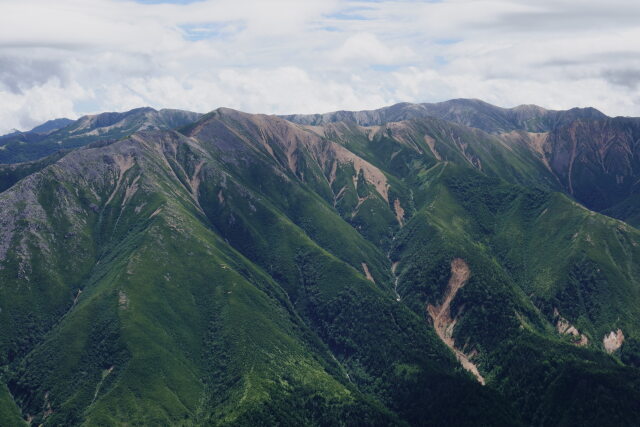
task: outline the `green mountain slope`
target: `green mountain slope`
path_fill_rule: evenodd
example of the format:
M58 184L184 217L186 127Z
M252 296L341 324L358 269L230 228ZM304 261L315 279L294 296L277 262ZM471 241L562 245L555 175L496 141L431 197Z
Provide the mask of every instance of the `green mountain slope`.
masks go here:
M474 99L456 99L432 104L418 104L402 103L376 110L355 112L347 111L310 115L289 115L284 118L303 125L329 127L334 123L344 122L361 126L387 126L391 123L406 121L426 122L434 118L461 125L465 128L481 129L510 145L529 152L524 155L532 161L536 160L547 169L546 174L552 174L558 188L589 208L637 224L638 206L637 200L640 175L637 135L640 122L637 118L618 117L611 118L592 108L576 108L564 111L547 110L534 105L523 105L513 108L502 108Z
M233 165L221 164L217 148L171 133L149 132L105 146L72 152L53 165L25 178L2 194L4 242L10 242L3 265L2 311L4 360L9 366L8 384L25 417L51 425L139 423L269 423L269 416L288 424L347 419L384 424L443 416L462 421L478 414L506 425L515 417L497 394L483 390L457 368L454 360L421 318L396 302L385 285L386 257L328 208L326 202L302 185L292 186L289 202L262 202L262 196L230 173ZM216 234L217 222L231 219L215 213L213 203L223 204L237 223L258 230L234 242L234 226ZM346 235L319 243L312 232L305 232L295 220L319 231L338 226ZM281 250L279 263L261 258L261 239ZM459 395L467 402L455 411L440 409ZM365 279L362 262L370 266L381 287ZM306 217L296 216L296 208L313 202ZM438 384L429 390L421 390L426 382ZM293 268L297 279L285 280ZM373 328L351 328L355 322ZM403 399L394 393L402 385ZM229 245L235 243L246 257Z
M408 179L420 178L420 185L412 188L413 201L417 214L396 237L391 257L399 274L398 291L402 299L417 312L424 312L426 304L438 307L451 274L449 266L454 258L464 259L470 265L471 275L467 285L451 301L453 331L448 331L455 342L465 343L458 349L478 362L480 373L488 375L511 399L523 402L519 409L528 422L546 424L578 412L581 416L573 421L578 425L608 423L610 414L600 408L607 399L614 401L623 393L626 399L616 403L620 422L631 425L636 413L634 399L638 392L637 371L621 371L616 362L593 352L575 352L570 347L577 345L604 350L612 332L627 330L627 336L638 334L638 232L627 225L589 211L539 181L536 189L530 190L512 184L524 182L520 177L529 174L538 178L545 175L513 172L513 160L492 165L484 152L471 152L475 138L462 139L458 153L473 153L463 159L439 154L440 161L434 165L403 162ZM548 395L531 391L537 387L544 390L557 381L563 381L566 368L587 382L602 381L602 393L587 399L587 387L576 393L575 400L556 401ZM356 138L352 134L345 143L360 141L359 152L379 157L380 140ZM556 365L541 383L539 375L515 370L522 366L522 353L527 354L526 369L536 373L536 366ZM408 138L398 137L395 146L388 140L387 158L398 157ZM448 139L428 131L431 151ZM610 386L625 376L630 379L627 389ZM412 140L418 148L424 134L413 135ZM596 362L605 366L596 374L590 364ZM338 139L345 137L335 132L328 135ZM540 342L532 348L528 342L534 339ZM513 152L514 146L502 148ZM491 146L483 140L483 148ZM486 325L501 325L492 329ZM612 351L619 342L607 349ZM480 164L492 166L481 169Z
M621 202L612 206L602 212L612 217L618 218L635 227L640 229L640 195L636 194L632 194Z
M337 121L294 123L281 118L219 109L176 131L123 126L121 140L106 139L35 162L0 167L0 362L5 389L0 387L0 415L4 421L54 425L632 425L639 416L640 376L640 232L624 223L586 209L562 193L563 184L534 149L526 131L494 134L436 118L413 117L399 122L367 125Z

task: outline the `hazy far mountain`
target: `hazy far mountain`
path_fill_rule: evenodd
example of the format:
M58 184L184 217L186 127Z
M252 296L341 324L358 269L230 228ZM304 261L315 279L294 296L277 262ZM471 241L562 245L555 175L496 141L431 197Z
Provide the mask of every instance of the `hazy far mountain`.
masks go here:
M456 99L437 103L401 103L375 110L365 111L340 111L322 114L300 115L290 115L282 117L297 123L311 125L323 124L340 121L351 121L364 126L379 125L389 122L393 122L429 117L438 118L471 127L478 128L491 133L501 133L516 130L523 130L533 132L545 132L560 124L570 122L576 119L602 119L608 117L594 108L576 108L565 111L548 110L535 105L523 105L512 108L501 108L476 99Z
M36 160L61 150L77 148L98 140L119 139L139 130L150 129L174 129L196 121L200 114L186 111L165 109L158 111L148 107L135 109L124 113L115 113L111 112L85 116L75 121L67 119L56 119L45 123L28 132L10 134L0 138L0 163L17 163Z
M75 122L71 119L63 118L56 119L50 120L40 125L35 127L28 132L32 133L45 134L65 127Z

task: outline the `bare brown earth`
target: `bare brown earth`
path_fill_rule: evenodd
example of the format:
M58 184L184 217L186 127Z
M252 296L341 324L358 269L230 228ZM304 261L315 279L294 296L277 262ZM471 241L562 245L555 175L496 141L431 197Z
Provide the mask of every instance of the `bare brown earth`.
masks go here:
M612 353L619 349L622 345L625 339L624 335L621 329L617 329L617 331L612 331L604 336L603 340L603 344L605 349L608 353Z
M197 197L199 188L201 180L200 173L202 166L206 163L204 162L206 161L202 160L196 164L195 169L193 175L190 180L190 186L192 193L192 194L196 199Z
M394 209L396 216L396 218L398 222L401 227L404 225L404 218L405 212L400 203L400 199L395 199L394 204Z
M367 279L374 283L375 283L375 281L369 270L368 266L366 263L362 262L362 267L365 275Z
M573 343L578 346L586 346L589 342L588 337L581 333L575 326L571 324L568 320L561 316L557 309L554 309L554 316L557 319L556 324L556 329L559 334L564 335L572 335L577 340Z
M115 187L113 191L110 195L106 203L109 204L121 186L124 176L127 171L133 167L134 161L133 157L126 157L119 155L114 156L115 163L117 167L117 179Z
M451 316L450 306L457 293L468 281L470 274L470 270L466 262L460 258L455 258L451 264L451 276L446 288L443 302L438 306L428 305L427 310L433 322L434 329L442 341L452 350L463 367L474 375L479 382L484 385L485 381L474 363L470 361L468 356L455 347L455 343L452 335L456 322Z
M435 158L439 161L442 161L442 158L435 148L435 140L430 136L425 134L424 138L425 142L426 142Z
M331 126L322 133L316 128L310 128L294 124L286 120L264 115L251 115L230 109L222 108L218 110L220 117L228 117L245 124L246 135L236 134L237 137L245 141L249 145L265 151L276 158L271 144L277 144L286 157L286 168L295 173L299 173L298 166L299 157L306 151L324 171L330 171L327 177L329 184L333 182L338 164L352 164L355 178L362 171L366 181L371 184L385 201L389 203L388 192L389 185L386 177L382 171L370 163L356 155L339 144L321 137L327 132L339 132L338 126ZM192 135L197 135L207 123L206 121L192 131Z

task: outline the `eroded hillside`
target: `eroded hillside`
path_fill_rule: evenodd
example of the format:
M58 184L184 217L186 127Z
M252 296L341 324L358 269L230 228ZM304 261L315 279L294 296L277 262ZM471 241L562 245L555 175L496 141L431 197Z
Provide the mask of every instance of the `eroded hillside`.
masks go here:
M534 137L561 117L532 107L510 113L491 110L495 130L466 127L476 119L466 110L449 111L442 118L400 115L395 122L382 122L384 114L290 119L219 109L176 131L161 128L137 129L117 140L104 136L81 148L30 163L0 168L4 186L0 198L0 357L3 368L0 416L19 424L19 418L47 425L183 424L188 425L325 424L408 425L553 425L570 418L568 425L628 424L637 419L640 378L637 361L640 319L640 232L627 224L589 210L564 194L563 180L546 157L552 138ZM527 122L528 131L513 130Z

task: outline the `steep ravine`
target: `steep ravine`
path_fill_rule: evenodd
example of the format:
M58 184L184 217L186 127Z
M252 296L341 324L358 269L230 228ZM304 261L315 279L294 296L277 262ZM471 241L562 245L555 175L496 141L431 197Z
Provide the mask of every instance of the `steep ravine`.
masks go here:
M399 277L396 272L397 267L399 263L400 262L393 262L391 267L391 271L393 278L394 282L394 292L396 299L396 301L400 302L401 301L401 297L398 292L398 287Z
M447 285L443 302L438 306L428 305L427 310L433 322L434 329L440 338L455 354L457 358L464 368L473 374L482 385L485 385L485 380L479 372L476 365L470 361L467 355L455 347L455 343L452 335L457 319L452 319L450 310L450 306L457 293L468 281L470 274L470 270L466 262L460 258L455 258L451 264L451 276Z
M399 264L399 261L393 261L391 258L391 252L387 252L387 258L391 264L390 270L393 280L393 289L395 297L397 302L401 302L401 297L398 291L398 286L400 277L397 273L397 268ZM393 239L394 241L396 237L394 235Z

